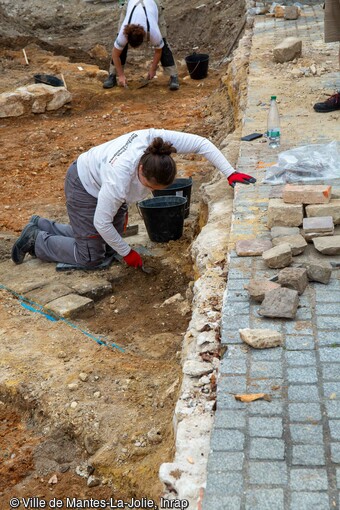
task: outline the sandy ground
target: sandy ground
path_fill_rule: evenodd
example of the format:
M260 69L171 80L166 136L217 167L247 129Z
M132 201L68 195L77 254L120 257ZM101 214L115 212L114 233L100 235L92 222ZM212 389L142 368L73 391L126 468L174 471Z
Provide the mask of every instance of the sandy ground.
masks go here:
M213 168L199 157L178 157L179 176L192 176L194 180L191 213L186 223L181 241L152 247L154 258L149 262L157 268L152 277L121 267L117 278L113 268L113 294L97 303L95 317L76 323L96 334L109 335L128 351L128 358L86 342L81 349L69 344L69 336L60 324L49 324L23 310L16 298L6 292L2 293L0 323L4 351L12 351L7 359L2 358L2 368L14 362L12 345L17 347L18 360L25 365L15 397L6 385L1 387L0 456L0 498L3 509L12 495L25 496L129 497L146 495L157 500L162 492L157 473L160 463L171 459L173 454L172 415L181 379L180 353L183 335L190 320L190 282L194 279L190 257L190 245L202 225L199 204L199 186L210 178ZM233 119L220 78L225 71L221 62L243 25L243 2L209 2L198 10L195 2L166 2L169 37L178 59L181 90L171 94L166 87L167 79L160 74L147 88L137 89L141 77L145 77L150 51L130 53L126 71L130 89L103 90L101 82L78 69L90 63L106 70L113 29L120 11L115 3L74 1L69 4L32 1L0 2L0 24L3 34L0 52L0 65L4 74L0 92L9 91L33 81L34 73L62 74L73 97L69 106L53 113L0 120L3 149L0 155L2 169L0 243L0 259L7 265L12 242L33 213L67 222L63 188L64 177L68 166L81 152L125 132L150 127L161 127L195 133L209 137L217 143L233 129ZM67 386L74 378L80 362L90 376L92 393L96 390L95 377L101 381L101 404L93 403L93 397L80 384L76 398L87 408L93 406L104 421L110 420L110 434L119 438L110 455L107 467L107 484L88 489L85 479L74 472L102 443L84 449L84 431L77 437L76 427L66 430L62 418L41 415L49 392L61 394L60 399L53 400L56 409L70 401ZM210 54L209 77L199 82L189 79L183 58L194 49ZM160 308L162 302L178 293L184 297L189 308L185 310L175 304ZM46 387L45 361L56 378ZM42 389L35 399L29 391L32 379ZM133 208L129 223L144 226ZM33 350L21 349L23 340L28 336L32 340ZM64 366L68 364L74 369L72 378ZM24 64L23 47L29 59L29 65ZM55 473L58 483L48 482ZM54 354L46 347L55 344ZM58 281L65 282L66 276L61 274ZM66 353L66 358L57 358L60 352ZM73 367L72 354L78 360ZM141 243L138 236L131 243ZM65 387L59 388L60 380L64 381ZM95 51L96 43L104 46Z

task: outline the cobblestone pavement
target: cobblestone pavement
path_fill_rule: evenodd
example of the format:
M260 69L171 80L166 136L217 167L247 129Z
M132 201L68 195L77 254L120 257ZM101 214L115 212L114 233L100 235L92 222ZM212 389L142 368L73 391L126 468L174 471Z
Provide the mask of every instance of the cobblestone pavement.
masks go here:
M258 180L256 186L238 186L235 193L229 275L224 300L222 332L222 342L228 349L221 363L219 379L216 417L211 439L211 452L209 457L207 486L203 506L204 510L324 510L339 508L340 468L340 272L334 270L329 285L310 284L300 299L300 305L295 321L262 319L257 313L259 305L251 303L244 287L251 277L270 277L277 274L265 266L261 257L237 257L233 250L236 240L258 237L271 238L266 225L268 201L275 188L262 183L266 167L276 160L278 152L299 145L339 140L340 111L329 114L317 114L312 107L320 91L326 88L334 89L339 76L336 72L338 44L324 45L323 40L323 13L321 6L304 8L302 16L296 21L277 20L260 16L256 17L250 62L248 90L248 104L244 120L243 135L256 131L265 131L269 99L275 93L280 101L281 125L283 134L281 148L273 150L260 141L242 142L237 170L255 175ZM302 39L304 55L310 56L323 54L326 61L332 59L335 71L309 78L294 79L287 73L277 72L278 67L272 62L271 49L285 37L294 35ZM245 327L274 329L284 333L285 343L282 349L252 350L242 343L238 330ZM261 400L246 404L235 400L234 393L270 393L271 401ZM292 96L302 100L290 102ZM340 192L338 185L333 191Z

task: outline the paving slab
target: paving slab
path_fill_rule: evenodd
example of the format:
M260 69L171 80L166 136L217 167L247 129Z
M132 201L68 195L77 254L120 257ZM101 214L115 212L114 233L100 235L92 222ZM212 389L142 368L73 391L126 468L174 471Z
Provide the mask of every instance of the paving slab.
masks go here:
M68 294L68 295L61 297L50 302L45 305L44 309L46 313L54 315L58 317L69 318L81 317L85 318L94 315L95 312L94 307L94 301L88 298L74 294Z
M340 112L319 115L312 107L326 89L330 96L339 84L338 61L338 44L325 44L323 40L323 12L321 4L307 5L303 4L300 17L295 21L255 16L248 79L248 99L241 136L253 131L265 132L270 95L278 96L282 132L281 147L272 150L263 142L242 142L237 168L258 178L255 186L237 185L235 189L233 217L241 220L232 224L229 248L229 271L223 306L222 344L228 347L221 364L220 376L217 382L217 412L209 459L206 493L203 503L203 510L215 508L248 510L301 510L314 508L319 510L339 508L340 470L340 340L339 333L340 271L333 269L329 284L310 282L301 298L296 320L265 319L258 316L259 304L250 301L243 287L252 279L268 279L278 274L277 270L269 268L257 257L239 258L234 250L237 241L254 237L270 238L270 229L278 217L280 226L297 226L303 221L298 210L296 219L283 218L282 188L262 183L267 169L276 162L279 152L299 146L340 140L339 126ZM298 63L274 64L271 50L287 37L298 37L302 42L302 58L317 58L321 54L332 63L327 73L299 79L293 77L292 70L301 67ZM261 350L249 348L241 354L238 328L270 328L283 334L283 347ZM294 266L314 261L339 263L339 255L321 255L310 243L302 254L293 257ZM236 496L224 490L216 494L222 476L216 477L216 464L223 467L223 472L240 474L243 478L230 479L231 489L240 489ZM235 400L235 393L253 393L263 391L270 393L272 400L244 403ZM317 184L332 185L332 201L340 196L340 180L323 180ZM268 219L269 200L280 208ZM322 215L336 217L337 210L333 211L328 207ZM237 289L233 283L239 280L243 282ZM316 213L311 208L310 217ZM292 97L302 99L293 102Z
M72 288L65 285L61 283L55 282L57 283L51 283L39 288L30 291L26 293L24 293L24 297L39 304L44 305L54 300L67 295L68 294L72 294L73 292Z
M57 303L57 308L52 312L63 317L76 317L94 313L93 301L97 301L107 295L112 293L112 282L120 278L122 269L120 264L114 265L98 274L76 271L69 271L60 273L56 271L56 264L42 261L36 258L27 257L23 264L15 266L11 259L0 263L0 286L8 290L14 294L35 304L43 307L52 302L59 299L66 298ZM86 302L88 307L83 308ZM74 296L74 304L71 303ZM68 295L72 296L66 299ZM91 300L92 304L88 305Z

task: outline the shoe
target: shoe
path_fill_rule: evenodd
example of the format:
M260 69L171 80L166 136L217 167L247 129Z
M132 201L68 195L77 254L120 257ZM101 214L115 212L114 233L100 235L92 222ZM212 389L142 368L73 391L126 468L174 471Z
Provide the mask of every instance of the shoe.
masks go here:
M32 223L29 223L23 230L20 236L14 244L12 249L11 258L15 264L21 264L23 261L26 253L35 254L34 249L35 243L37 236L40 231L38 227Z
M38 222L40 218L40 216L38 215L32 215L30 219L29 223L31 223L38 227Z
M169 89L173 91L174 91L179 89L179 85L178 76L170 76L169 85Z
M103 83L103 88L108 89L108 88L112 88L116 86L117 86L117 79L115 74L109 74L109 75L105 81Z
M322 113L327 112L331 112L336 110L340 110L340 92L338 92L330 97L325 101L324 102L316 103L314 106L314 111Z

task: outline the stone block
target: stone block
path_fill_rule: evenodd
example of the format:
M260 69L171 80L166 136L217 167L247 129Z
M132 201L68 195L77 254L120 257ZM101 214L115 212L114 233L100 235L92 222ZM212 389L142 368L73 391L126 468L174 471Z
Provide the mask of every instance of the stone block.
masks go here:
M283 460L285 457L284 446L284 442L282 439L264 438L251 438L250 442L249 453L249 459L266 460ZM262 504L255 507L251 504L246 506L247 509L261 510L267 508L268 509L275 508L279 509L283 509L283 505L275 498L270 502L268 507L264 501L268 502L268 498L263 498Z
M275 19L276 18L284 18L285 10L283 6L279 5L275 5L274 10Z
M294 5L290 5L292 6L285 6L284 15L284 19L289 20L294 20L298 19L299 15L300 12L298 7Z
M275 347L283 345L283 338L282 334L276 331L268 329L252 329L246 328L244 329L240 329L239 332L241 339L246 343L256 349L262 349Z
M303 219L303 230L305 235L313 233L334 233L334 225L332 216L325 216L323 217L309 217Z
M279 272L278 277L278 282L282 287L286 287L295 289L301 295L304 291L308 285L307 270L304 268L285 268Z
M262 303L260 310L258 312L260 315L268 317L285 318L293 319L295 317L299 302L298 291L286 288L278 288L280 289L275 289L266 293L265 298Z
M302 204L289 204L285 203L282 199L270 199L268 207L268 220L267 224L269 228L276 226L291 227L297 227L301 225L303 220L303 208Z
M25 113L25 106L21 94L16 92L5 92L0 95L0 118L9 117L14 117L22 115Z
M52 283L31 291L24 294L25 298L27 298L41 305L44 305L54 300L72 293L73 292L71 288L63 284L57 283Z
M96 301L107 295L112 293L112 285L109 281L104 278L83 278L70 284L73 290L79 295L87 297Z
M48 313L54 314L58 316L66 318L87 317L93 316L95 312L94 307L94 303L91 299L81 296L77 294L68 294L68 295L61 297L50 302L45 304L44 310Z
M72 100L72 96L69 91L62 87L58 87L58 91L53 93L53 98L47 103L46 110L49 111L56 110L60 108L71 101Z
M284 243L279 245L268 250L262 254L262 257L267 266L271 268L280 268L289 266L292 261L292 253L290 245L288 243Z
M340 199L331 199L330 203L325 204L307 205L306 210L307 217L315 217L332 216L334 224L336 225L340 224Z
M334 236L334 231L324 232L318 232L308 233L304 233L304 231L301 231L306 241L306 242L310 242L314 239L320 237Z
M269 291L280 287L280 285L274 282L267 280L255 279L251 279L248 284L243 287L248 290L249 296L258 302L262 302L265 296L265 293Z
M301 185L285 184L283 191L283 200L285 203L302 204L324 204L329 202L331 197L331 192L332 188L328 185Z
M275 47L273 51L274 61L278 63L282 63L294 60L294 58L300 57L302 53L302 40L295 37L288 37L283 40L280 44Z
M238 256L260 256L265 251L272 247L272 241L265 239L250 239L246 240L240 240L236 242L236 252Z
M337 236L321 237L313 239L313 243L316 250L323 254L328 255L335 255L340 254L340 237L338 234Z
M302 253L306 247L307 243L304 237L300 234L295 234L297 235L290 235L281 237L277 237L273 239L273 245L274 247L284 243L287 243L291 247L292 255L295 256Z
M184 374L185 374L191 377L200 377L204 375L208 374L213 371L213 365L210 363L197 360L188 360L184 363L183 370Z
M332 267L330 263L326 261L325 262L321 261L315 261L307 264L307 276L310 281L314 281L326 284L328 284L331 277Z
M46 110L55 110L60 108L72 100L72 96L70 92L63 87L55 87L45 84L39 83L41 84L33 84L18 88L16 91L21 93L23 97L29 97L33 103L32 108L37 113L42 113Z
M276 226L271 228L271 238L273 239L278 237L293 236L300 234L300 229L297 227L284 227Z

